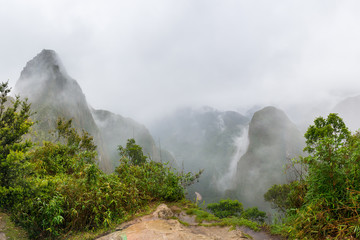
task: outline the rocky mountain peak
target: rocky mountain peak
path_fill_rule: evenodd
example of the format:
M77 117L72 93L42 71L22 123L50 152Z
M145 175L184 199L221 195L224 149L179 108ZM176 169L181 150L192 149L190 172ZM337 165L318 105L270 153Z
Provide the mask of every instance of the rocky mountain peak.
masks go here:
M21 73L20 79L26 79L33 76L34 74L37 75L41 72L42 75L47 74L60 75L58 74L66 75L68 75L67 74L56 52L52 50L48 50L44 49L37 55L31 60L28 62L24 68Z
M68 91L70 89L78 94L83 95L80 87L75 80L72 79L67 73L61 61L56 52L52 50L48 50L44 49L37 55L33 59L28 62L22 71L20 77L15 86L15 93L28 98L32 101L38 100L40 96L43 101L43 95L49 95L49 91L51 91L51 95L56 95L64 91Z

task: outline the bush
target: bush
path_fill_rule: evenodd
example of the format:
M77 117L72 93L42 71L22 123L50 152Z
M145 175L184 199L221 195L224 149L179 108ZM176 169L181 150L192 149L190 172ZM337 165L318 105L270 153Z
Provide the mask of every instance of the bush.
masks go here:
M242 203L241 203L237 200L232 200L229 199L225 200L220 200L219 203L212 203L207 205L207 209L208 209L216 216L220 218L224 218L232 216L237 216L237 217L241 216L242 213L244 209Z
M134 139L129 139L126 148L119 146L119 153L121 157L120 164L115 171L123 182L125 181L131 183L141 192L145 194L144 197L146 201L155 200L176 201L185 198L185 187L189 185L199 178L202 171L196 174L189 173L185 174L179 173L169 167L165 164L153 161L150 159L144 158L141 147L136 144ZM126 156L131 155L131 160ZM129 152L132 154L123 154Z
M289 210L299 208L304 204L305 196L307 189L307 184L303 181L293 181L292 183L286 184L273 185L265 194L264 197L265 201L271 202L273 208L279 210L283 213L285 213Z
M266 213L262 211L261 211L256 207L246 209L242 214L241 217L249 220L257 222L262 223L264 222L266 217Z

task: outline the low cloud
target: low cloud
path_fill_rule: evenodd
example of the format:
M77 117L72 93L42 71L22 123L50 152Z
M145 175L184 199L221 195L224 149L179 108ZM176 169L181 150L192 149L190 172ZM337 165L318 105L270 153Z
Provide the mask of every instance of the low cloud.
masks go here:
M44 48L56 50L70 75L78 81L91 105L135 118L145 123L164 113L183 105L209 105L223 109L250 108L254 105L275 105L283 109L306 104L312 106L316 102L326 102L331 105L344 97L360 93L360 44L360 35L358 29L360 4L356 1L341 2L337 1L279 1L275 3L263 0L251 1L228 0L224 1L169 1L165 0L143 1L54 1L50 2L15 0L3 2L0 11L0 26L3 32L0 42L1 82L10 79L10 85L14 86L25 63Z

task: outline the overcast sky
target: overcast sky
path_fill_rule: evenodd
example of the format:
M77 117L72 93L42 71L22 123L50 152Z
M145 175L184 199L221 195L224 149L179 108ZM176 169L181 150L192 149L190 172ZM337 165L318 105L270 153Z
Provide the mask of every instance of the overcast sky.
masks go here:
M77 80L91 105L96 108L106 109L145 122L164 112L185 105L207 105L224 110L238 109L243 110L254 105L274 105L285 108L298 103L332 102L345 97L360 94L360 1L304 0L262 0L105 0L101 1L89 0L0 0L0 81L9 80L11 87L15 85L25 64L43 49L52 49L57 52L70 76Z

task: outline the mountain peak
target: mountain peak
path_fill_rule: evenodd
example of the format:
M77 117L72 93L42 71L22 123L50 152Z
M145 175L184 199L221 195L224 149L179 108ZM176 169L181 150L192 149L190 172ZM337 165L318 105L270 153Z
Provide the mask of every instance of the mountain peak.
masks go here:
M49 64L58 65L60 61L57 53L53 50L48 49L44 49L33 59L35 59L39 62L43 62Z
M64 75L67 75L66 71L62 64L60 59L57 54L54 50L50 50L44 49L31 60L28 62L21 73L20 79L22 78L26 78L30 77L35 73L49 73L58 74L60 73Z
M23 97L27 97L31 100L36 101L39 96L44 95L48 95L51 91L53 95L57 95L62 92L66 92L70 89L77 92L82 94L82 92L76 81L71 78L67 73L58 55L54 50L44 49L32 59L28 61L26 65L22 71L20 77L15 86L15 93L19 94Z

